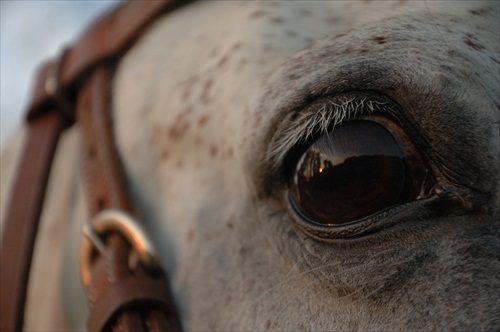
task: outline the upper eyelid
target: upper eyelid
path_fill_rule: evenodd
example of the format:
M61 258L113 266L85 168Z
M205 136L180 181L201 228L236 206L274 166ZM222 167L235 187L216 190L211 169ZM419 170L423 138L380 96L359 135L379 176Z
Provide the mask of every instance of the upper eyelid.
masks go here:
M380 111L384 106L384 111L388 111L387 105L388 101L384 98L369 96L364 96L363 91L358 92L344 93L334 96L324 97L313 102L297 111L289 113L278 127L274 136L273 136L266 152L266 161L274 168L278 168L284 161L286 157L294 147L301 143L305 142L315 135L328 133L333 128L339 124L354 118L359 115L368 115Z

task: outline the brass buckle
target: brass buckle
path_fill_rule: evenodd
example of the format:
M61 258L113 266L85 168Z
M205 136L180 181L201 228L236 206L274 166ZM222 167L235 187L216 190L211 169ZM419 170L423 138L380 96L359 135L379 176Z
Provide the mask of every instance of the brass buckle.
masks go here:
M94 217L90 224L84 226L83 232L85 236L80 259L80 265L83 284L87 287L91 282L90 267L95 249L103 254L105 250L105 245L102 240L102 236L110 232L117 232L123 236L131 245L143 266L150 271L154 271L158 270L160 266L157 254L152 242L146 235L145 231L133 217L120 210L110 209L101 212Z

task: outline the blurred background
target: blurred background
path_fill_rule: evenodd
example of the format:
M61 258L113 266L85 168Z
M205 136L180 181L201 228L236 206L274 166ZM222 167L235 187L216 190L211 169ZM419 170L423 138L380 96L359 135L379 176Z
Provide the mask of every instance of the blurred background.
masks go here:
M71 44L84 29L96 18L111 7L115 6L118 0L96 1L77 1L73 0L59 1L49 1L35 0L31 1L9 0L0 0L0 131L1 135L0 145L2 149L8 142L8 138L21 123L25 107L26 107L36 71L43 60L55 57L60 53L65 45Z

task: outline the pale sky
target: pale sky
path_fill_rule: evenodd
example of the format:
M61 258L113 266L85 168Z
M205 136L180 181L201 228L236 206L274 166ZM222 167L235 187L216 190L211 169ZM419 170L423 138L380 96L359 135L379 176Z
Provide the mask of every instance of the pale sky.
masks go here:
M61 51L64 45L73 41L86 26L103 12L114 5L117 1L77 1L73 0L59 1L47 1L37 0L31 1L9 0L0 0L0 122L1 144L2 148L8 142L8 138L16 128L20 126L23 114L33 82L33 76L37 68L43 60L57 56Z

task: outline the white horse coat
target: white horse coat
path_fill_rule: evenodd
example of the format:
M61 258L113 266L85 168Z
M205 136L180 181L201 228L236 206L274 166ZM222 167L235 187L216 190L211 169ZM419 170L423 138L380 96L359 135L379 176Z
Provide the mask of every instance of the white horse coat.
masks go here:
M156 21L121 61L114 80L115 135L137 205L160 254L163 266L168 273L185 330L499 330L499 203L498 180L499 150L499 3L495 1L358 1L260 2L254 1L201 1L182 8ZM346 121L364 110L328 108L316 102L348 91L354 101L370 103L368 92L386 96L399 105L397 113L408 122L401 125L415 145L438 184L451 195L450 203L433 205L426 199L408 201L372 218L377 227L360 237L323 240L301 228L284 198L288 188L284 176L289 154L317 123L316 114L322 114L330 125L334 119ZM87 310L78 270L81 229L87 219L79 161L79 130L75 127L64 134L55 159L35 251L30 280L25 326L27 330L84 330ZM23 139L22 129L2 156L1 208L3 214Z

